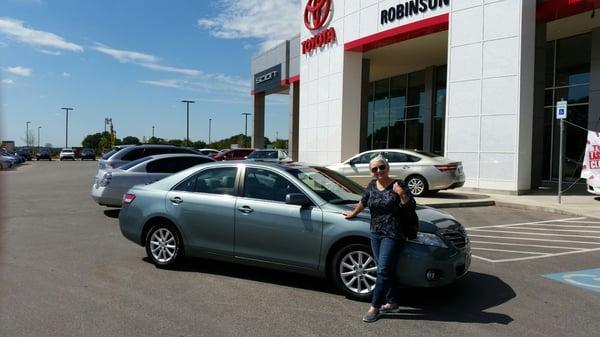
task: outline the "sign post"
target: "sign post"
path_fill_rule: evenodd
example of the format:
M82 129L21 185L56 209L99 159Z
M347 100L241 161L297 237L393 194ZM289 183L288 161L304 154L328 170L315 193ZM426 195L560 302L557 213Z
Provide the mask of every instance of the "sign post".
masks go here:
M563 173L563 167L564 145L564 120L567 116L567 101L561 100L556 103L556 119L560 119L560 126L559 163L558 191L558 203L561 204L562 191Z

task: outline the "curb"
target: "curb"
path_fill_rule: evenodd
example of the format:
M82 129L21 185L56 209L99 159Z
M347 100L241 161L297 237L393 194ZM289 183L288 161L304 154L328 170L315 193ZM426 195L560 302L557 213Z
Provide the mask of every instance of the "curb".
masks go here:
M585 214L572 212L560 209L553 207L545 206L531 205L514 203L502 201L496 201L496 206L516 209L527 210L540 211L550 213L566 215L574 216L587 217L591 217Z
M493 206L497 203L493 200L485 200L483 201L458 202L450 203L424 203L420 205L422 205L431 207L436 208L451 208L474 207L480 207Z

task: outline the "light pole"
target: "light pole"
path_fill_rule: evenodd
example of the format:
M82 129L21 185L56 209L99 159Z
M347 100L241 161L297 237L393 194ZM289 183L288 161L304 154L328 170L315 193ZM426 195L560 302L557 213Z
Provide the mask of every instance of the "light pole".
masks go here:
M155 136L155 126L152 126L152 138L156 137Z
M60 109L67 111L66 112L66 126L65 143L65 148L68 148L68 115L70 110L73 110L73 108L64 108L64 107Z
M40 129L43 127L39 126L38 127L38 143L37 148L39 152L40 144Z
M246 139L247 137L247 121L248 115L251 115L251 113L242 113L240 114L245 116L245 132L244 134ZM244 141L245 143L245 138ZM245 147L245 144L244 145Z
M186 103L187 109L187 125L186 142L186 146L189 146L189 104L191 104L195 103L195 101L187 100L183 100L180 102L185 103Z
M27 121L26 124L26 147L29 147L29 125L31 122L32 121Z
M211 144L211 124L212 120L213 119L209 118L209 122L208 137L208 144Z

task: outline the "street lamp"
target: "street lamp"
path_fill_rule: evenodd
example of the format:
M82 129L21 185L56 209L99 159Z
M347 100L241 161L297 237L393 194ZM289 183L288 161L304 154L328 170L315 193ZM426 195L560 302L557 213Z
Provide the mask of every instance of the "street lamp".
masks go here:
M152 138L156 137L155 136L155 126L152 126Z
M240 114L245 116L245 132L244 134L246 139L247 137L247 121L248 115L251 115L251 113L242 113ZM245 143L245 138L244 141Z
M73 110L73 108L64 108L64 107L60 109L67 111L66 112L66 125L65 142L65 148L68 148L68 115L70 110Z
M211 144L211 124L212 120L213 119L209 118L209 122L208 137L208 144Z
M31 122L32 121L27 121L26 124L26 147L29 147L29 125Z
M186 142L186 146L189 146L189 104L191 104L195 103L195 101L187 100L183 100L180 102L185 103L186 103L187 109L187 125Z
M39 152L40 144L40 129L43 127L39 126L38 127L38 145L37 147Z

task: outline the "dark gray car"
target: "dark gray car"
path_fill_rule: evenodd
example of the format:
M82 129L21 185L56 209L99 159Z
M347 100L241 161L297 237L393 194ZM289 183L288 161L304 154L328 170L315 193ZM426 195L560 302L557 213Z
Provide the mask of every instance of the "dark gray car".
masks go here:
M146 252L151 261L160 267L172 267L184 255L195 256L262 266L330 278L338 288L350 297L362 299L370 297L376 281L376 265L370 249L369 213L365 212L349 221L341 213L351 209L361 197L362 187L339 174L325 168L292 163L244 162L207 163L206 164L186 170L149 185L137 185L125 194L119 218L121 231L125 237L146 248ZM398 282L404 285L422 287L432 287L450 284L467 273L471 255L470 244L463 226L449 215L428 207L418 207L420 226L417 239L408 242L398 262Z

